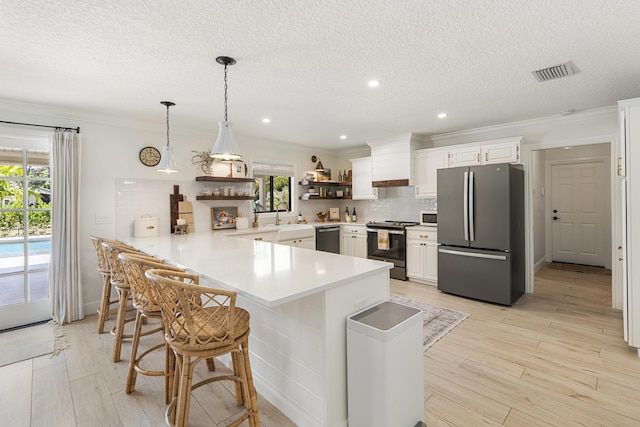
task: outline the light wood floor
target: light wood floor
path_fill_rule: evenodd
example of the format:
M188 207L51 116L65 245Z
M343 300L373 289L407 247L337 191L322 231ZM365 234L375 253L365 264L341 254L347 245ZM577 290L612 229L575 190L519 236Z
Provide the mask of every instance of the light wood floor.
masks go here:
M640 361L635 350L627 347L622 337L622 314L611 309L610 276L575 273L544 268L536 275L536 294L525 295L511 308L477 302L440 293L434 287L411 282L392 281L391 293L469 313L469 317L425 353L425 420L428 426L476 426L480 425L533 426L636 426L640 425ZM88 316L85 320L64 326L72 347L53 360L46 356L0 368L0 426L163 426L163 380L139 376L137 390L129 396L123 393L127 364L125 360L115 364L110 361L112 338L109 334L96 335L96 316ZM194 393L190 422L194 426L221 426L238 410L230 390L218 384L206 386ZM262 426L293 426L292 422L259 396ZM209 375L203 363L196 376ZM123 356L129 355L129 344L124 343ZM159 355L151 362L156 364L162 361Z
M425 421L428 426L569 426L640 426L640 360L635 349L629 348L623 340L622 313L611 309L611 276L585 274L542 268L536 276L534 294L524 296L511 308L476 302L440 293L432 288L413 283L392 282L392 292L472 314L452 331L426 351L424 360L425 382Z

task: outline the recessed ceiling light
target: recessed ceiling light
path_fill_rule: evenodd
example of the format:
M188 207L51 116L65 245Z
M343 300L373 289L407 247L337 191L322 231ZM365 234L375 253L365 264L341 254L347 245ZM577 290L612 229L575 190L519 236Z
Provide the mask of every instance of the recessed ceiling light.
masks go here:
M263 118L262 121L264 123L269 123L272 121L268 118Z
M347 136L345 135L340 135L339 139L340 138L342 140L348 139L347 138Z
M378 80L371 80L368 82L368 86L371 87L378 87L380 85L380 81Z
M440 119L443 119L447 117L447 113L441 112L443 113L440 113L436 116Z
M569 150L573 149L573 146L566 146L562 148L565 150Z

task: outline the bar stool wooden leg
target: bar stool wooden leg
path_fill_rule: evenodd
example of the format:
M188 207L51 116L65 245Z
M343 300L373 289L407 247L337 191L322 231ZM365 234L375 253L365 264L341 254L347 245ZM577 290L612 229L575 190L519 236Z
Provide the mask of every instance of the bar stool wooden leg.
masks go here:
M234 376L238 378L243 378L240 366L243 361L238 351L234 351L231 353L233 372ZM234 381L236 401L239 406L245 403L246 399L242 385L238 381Z
M137 377L137 372L135 368L136 362L137 362L136 358L142 326L142 320L141 322L142 315L140 311L137 311L132 342L132 346L131 350L129 366L126 382L125 389L125 393L129 394L135 389L135 385Z
M250 427L259 427L260 425L257 400L257 394L253 383L252 372L250 364L248 345L248 340L244 340L241 345L241 357L242 359L241 368L244 372L242 374L243 381L242 382L243 394L246 398L245 401L245 405L249 409L250 413L248 418Z
M175 427L186 427L188 423L188 416L189 412L193 379L193 369L196 365L191 363L191 357L187 355L182 355L181 372L180 381L177 399L177 403L175 419Z
M129 394L135 390L136 381L138 373L148 376L165 376L165 403L170 403L169 394L171 390L171 385L168 380L169 370L170 370L166 342L159 343L147 349L143 353L138 353L140 337L164 331L162 327L155 328L144 332L142 331L143 319L148 318L145 314L138 310L136 316L134 331L132 339L132 346L129 361L129 365L125 388L125 393ZM156 370L155 371L142 368L140 364L147 354L165 348L165 367L162 371ZM173 375L172 368L171 375Z
M117 315L114 338L113 359L114 362L119 362L121 358L121 350L124 333L124 328L127 309L127 302L129 293L129 289L116 286L119 296L119 305Z
M109 315L108 311L109 309L109 304L111 287L110 282L110 276L108 273L102 272L103 282L102 292L100 305L98 311L99 316L98 327L98 332L99 334L103 333L104 329L104 325Z
M173 351L167 342L165 345L165 354L166 352L165 361L165 403L169 404L174 396L174 377L175 373L176 359L175 355Z

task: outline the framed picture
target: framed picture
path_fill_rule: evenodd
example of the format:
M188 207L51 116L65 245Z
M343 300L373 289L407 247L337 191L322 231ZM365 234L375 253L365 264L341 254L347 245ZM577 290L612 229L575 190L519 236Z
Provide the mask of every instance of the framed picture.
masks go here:
M235 178L243 178L247 176L248 170L248 169L245 163L241 161L236 161L232 162L232 177Z
M329 209L329 220L340 220L340 209L336 207L334 207Z
M237 207L215 207L211 208L211 212L212 230L231 229L236 228Z
M330 181L331 179L331 169L316 169L316 180L319 181Z

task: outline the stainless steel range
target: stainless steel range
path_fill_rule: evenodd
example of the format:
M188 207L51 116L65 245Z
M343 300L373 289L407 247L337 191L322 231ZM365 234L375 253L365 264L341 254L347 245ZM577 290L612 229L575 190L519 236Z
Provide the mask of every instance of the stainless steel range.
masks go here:
M407 280L406 269L406 227L411 226L418 225L418 222L400 221L386 221L382 222L371 222L367 223L367 258L394 263L394 267L390 270L390 277L396 279L403 280Z

